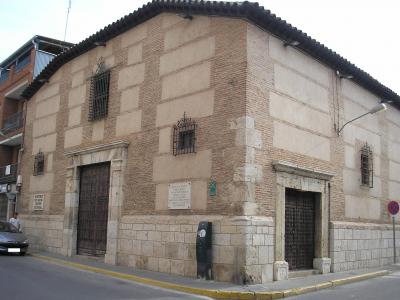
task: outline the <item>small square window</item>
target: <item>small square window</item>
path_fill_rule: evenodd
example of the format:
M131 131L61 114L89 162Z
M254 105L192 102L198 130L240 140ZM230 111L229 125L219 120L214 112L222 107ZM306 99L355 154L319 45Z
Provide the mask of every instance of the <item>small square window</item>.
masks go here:
M174 127L173 142L173 153L175 156L181 154L191 153L195 153L195 145L196 137L195 133L197 125L194 121L184 115L184 117L180 120L178 122Z

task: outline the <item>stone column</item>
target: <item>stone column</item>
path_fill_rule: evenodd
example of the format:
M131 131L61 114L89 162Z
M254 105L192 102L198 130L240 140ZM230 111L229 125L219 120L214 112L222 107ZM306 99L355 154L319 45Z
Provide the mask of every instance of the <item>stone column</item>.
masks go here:
M123 173L125 168L126 160L123 158L119 159L115 159L111 161L110 187L109 206L109 211L107 227L107 246L105 258L105 262L113 265L117 264L118 242L119 225L120 221L122 204L123 200ZM124 157L126 155L120 155Z
M73 165L67 168L66 177L65 205L64 216L63 235L62 254L67 256L71 256L76 254L77 227L78 214L79 196L79 175L78 168L72 164Z
M328 273L330 272L331 260L328 256L329 254L328 244L329 236L329 205L328 203L329 199L327 184L325 181L324 191L321 191L320 196L316 203L316 227L315 256L313 263L313 268L317 270L322 274Z
M278 184L277 187L276 212L275 221L275 259L273 271L273 277L275 281L288 279L288 270L289 272L288 264L285 260L285 186Z

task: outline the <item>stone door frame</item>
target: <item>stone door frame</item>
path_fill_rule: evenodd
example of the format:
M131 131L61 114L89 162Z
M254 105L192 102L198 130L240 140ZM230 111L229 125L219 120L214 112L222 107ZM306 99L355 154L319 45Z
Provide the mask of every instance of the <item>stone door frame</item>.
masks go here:
M275 243L274 280L283 280L288 279L288 264L285 260L285 196L286 188L290 188L308 192L312 192L316 193L316 213L315 224L316 228L315 237L315 257L313 263L313 267L321 273L326 273L330 272L330 266L331 262L328 249L329 231L328 227L329 223L329 197L328 182L334 175L329 173L301 167L287 162L279 161L273 163L274 170L276 171L277 189L276 205L275 210Z
M118 141L107 144L97 145L86 149L67 152L63 154L68 158L68 165L66 171L65 206L64 215L63 238L62 254L69 256L77 254L77 231L79 198L80 176L80 167L99 163L110 162L110 179L107 230L107 245L105 257L105 262L111 264L116 264L117 260L118 227L121 214L121 210L123 202L123 184L124 176L127 160L127 148L129 143L125 141Z

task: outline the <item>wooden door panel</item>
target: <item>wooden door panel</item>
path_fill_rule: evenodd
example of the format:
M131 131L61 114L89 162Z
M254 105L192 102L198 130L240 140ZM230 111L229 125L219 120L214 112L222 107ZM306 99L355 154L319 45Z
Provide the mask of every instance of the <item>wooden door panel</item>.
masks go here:
M78 254L100 256L105 254L107 237L108 206L109 192L110 168L110 163L104 163L102 164L90 165L81 168L80 187L80 192L78 220L78 231L77 242Z
M290 189L286 189L285 210L285 259L289 265L289 270L308 269L313 269L314 249L315 215L315 197L314 193L308 192L303 192Z

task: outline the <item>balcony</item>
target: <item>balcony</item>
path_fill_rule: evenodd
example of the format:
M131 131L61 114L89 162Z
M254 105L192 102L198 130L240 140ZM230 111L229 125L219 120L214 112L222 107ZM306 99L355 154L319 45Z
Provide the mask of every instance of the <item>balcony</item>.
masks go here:
M15 68L15 72L17 73L21 71L23 69L28 65L30 64L30 52L28 52L28 56L21 57L18 61Z
M22 128L23 124L23 118L22 111L20 112L18 112L12 115L3 121L3 126L0 130L3 135L8 135L8 134L21 128Z
M5 69L2 69L0 75L0 84L2 84L2 83L7 81L9 79L10 71Z
M13 165L9 165L1 167L0 168L0 184L16 182L17 178L17 172L18 164L11 164Z

